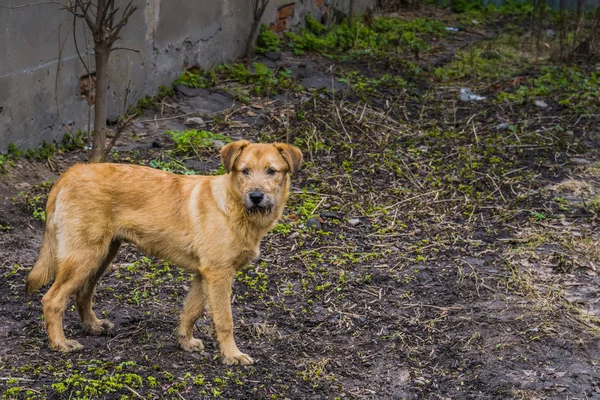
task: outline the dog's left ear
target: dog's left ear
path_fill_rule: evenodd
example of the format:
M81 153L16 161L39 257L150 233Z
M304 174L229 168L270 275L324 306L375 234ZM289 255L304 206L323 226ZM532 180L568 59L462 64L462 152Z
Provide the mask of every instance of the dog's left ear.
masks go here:
M220 153L223 165L228 174L232 170L236 160L242 152L243 149L251 143L245 140L240 140L228 144L222 147Z
M292 174L295 174L299 169L303 159L303 155L299 148L295 146L283 143L274 143L274 145L280 153L288 165Z

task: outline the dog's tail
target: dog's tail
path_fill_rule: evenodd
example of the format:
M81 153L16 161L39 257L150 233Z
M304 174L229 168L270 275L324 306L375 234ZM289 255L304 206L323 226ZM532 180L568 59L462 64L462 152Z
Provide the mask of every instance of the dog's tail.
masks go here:
M26 281L26 292L29 295L52 280L55 276L57 271L56 250L57 244L54 226L52 225L48 225L43 236L40 254Z
M58 190L52 190L49 195L46 208L46 228L42 240L40 254L34 266L27 277L26 286L26 293L29 295L51 281L56 275L58 269L57 256L57 245L56 228L53 217Z

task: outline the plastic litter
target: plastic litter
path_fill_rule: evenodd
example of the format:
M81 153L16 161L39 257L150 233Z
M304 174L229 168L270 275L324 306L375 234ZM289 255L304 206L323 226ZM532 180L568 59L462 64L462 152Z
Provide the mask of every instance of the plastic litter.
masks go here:
M486 99L486 97L482 96L475 95L470 89L465 88L461 88L459 96L462 101L482 101Z

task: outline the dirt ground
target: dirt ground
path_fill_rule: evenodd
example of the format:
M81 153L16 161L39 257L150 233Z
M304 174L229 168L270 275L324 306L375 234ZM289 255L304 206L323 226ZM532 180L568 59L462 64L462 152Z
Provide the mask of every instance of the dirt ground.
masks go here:
M44 226L40 216L51 182L72 164L87 159L84 150L62 151L43 161L20 158L0 178L0 391L4 398L158 398L311 399L332 398L443 399L600 399L600 258L598 220L600 184L598 98L587 99L585 112L561 101L564 92L547 92L522 103L497 100L497 92L513 93L543 72L535 65L498 75L459 76L443 81L433 69L451 65L463 51L497 51L489 32L465 30L441 38L414 63L421 66L418 76L409 79L405 64L373 59L338 60L313 54L258 57L269 68L288 69L303 88L280 90L276 96L251 98L247 105L236 100L227 83L209 90L181 87L141 115L113 152L112 161L139 163L182 173L219 173L218 140L187 157L177 153L167 131L201 128L233 138L297 143L306 155L302 171L293 179L293 190L283 221L263 240L261 257L235 279L233 306L237 345L257 360L253 367L221 366L209 316L197 323L197 335L207 346L202 355L180 351L174 334L183 297L189 287L190 276L171 264L147 257L126 245L100 282L95 299L95 310L116 324L110 336L95 337L85 334L71 305L64 316L66 333L86 346L80 353L58 354L48 350L40 299L47 288L27 299L23 283L36 258ZM348 71L354 71L370 85L385 72L405 77L408 84L367 90L347 81ZM460 101L461 87L487 97L484 101ZM589 75L597 66L581 67Z

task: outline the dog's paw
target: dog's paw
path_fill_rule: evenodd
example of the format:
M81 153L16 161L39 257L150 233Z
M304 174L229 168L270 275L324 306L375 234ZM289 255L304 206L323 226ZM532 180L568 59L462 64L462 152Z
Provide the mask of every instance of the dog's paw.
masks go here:
M204 350L204 346L201 340L194 338L189 339L191 340L184 341L180 341L179 343L181 347L184 351L191 352L201 352Z
M251 365L255 362L254 361L250 356L244 353L240 352L237 353L233 355L222 355L222 363L226 365Z
M75 340L65 340L65 341L58 343L51 343L50 346L51 349L57 351L66 353L69 352L77 351L81 350L85 347Z
M104 319L99 319L92 323L86 324L85 323L84 327L87 332L92 335L101 335L105 334L110 330L114 328L114 324L108 320Z

